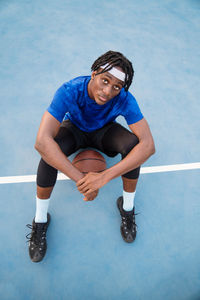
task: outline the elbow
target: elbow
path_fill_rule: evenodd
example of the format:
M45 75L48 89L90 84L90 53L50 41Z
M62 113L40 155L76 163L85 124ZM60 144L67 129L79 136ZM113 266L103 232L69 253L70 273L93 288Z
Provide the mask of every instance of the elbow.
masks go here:
M51 149L52 143L53 138L48 136L39 136L41 137L37 137L34 147L40 154L42 157L42 155L46 155L49 149L50 147Z
M35 143L34 148L41 154L43 152L44 148L44 143L41 141L37 139Z
M40 152L40 145L36 140L34 147L36 151Z
M154 146L151 151L151 155L154 155L156 151L155 146Z
M155 154L156 151L154 142L152 141L150 145L150 156Z
M155 154L156 151L154 142L151 138L151 140L146 140L144 143L146 151L148 157L153 156L151 155Z

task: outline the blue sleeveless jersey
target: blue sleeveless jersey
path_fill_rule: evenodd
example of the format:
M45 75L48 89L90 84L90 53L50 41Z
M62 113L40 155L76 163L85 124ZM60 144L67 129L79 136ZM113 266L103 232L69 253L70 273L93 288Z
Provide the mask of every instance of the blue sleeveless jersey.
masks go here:
M142 114L136 100L130 92L126 92L123 87L118 95L110 100L110 101L103 105L98 105L94 100L89 97L87 88L90 80L92 76L80 76L65 83L57 90L51 103L47 110L53 116L60 122L67 119L70 119L72 123L82 130L87 132L91 132L100 128L101 128L109 122L114 121L117 117L121 115L125 118L128 125L132 124L137 122L143 118Z

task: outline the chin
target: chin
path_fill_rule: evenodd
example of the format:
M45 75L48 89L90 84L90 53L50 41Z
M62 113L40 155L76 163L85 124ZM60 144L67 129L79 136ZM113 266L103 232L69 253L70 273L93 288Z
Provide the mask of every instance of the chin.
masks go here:
M95 99L95 102L99 105L103 105L107 103L108 102L104 102L98 99Z

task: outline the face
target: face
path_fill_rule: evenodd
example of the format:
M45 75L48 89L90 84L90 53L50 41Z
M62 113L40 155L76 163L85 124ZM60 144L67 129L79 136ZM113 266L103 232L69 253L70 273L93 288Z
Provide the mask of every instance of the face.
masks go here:
M124 82L115 77L108 72L96 75L97 73L101 71L101 68L100 70L92 72L91 79L88 85L88 93L91 99L95 100L95 102L99 105L103 105L119 94L121 90L123 87ZM122 71L119 67L118 70Z

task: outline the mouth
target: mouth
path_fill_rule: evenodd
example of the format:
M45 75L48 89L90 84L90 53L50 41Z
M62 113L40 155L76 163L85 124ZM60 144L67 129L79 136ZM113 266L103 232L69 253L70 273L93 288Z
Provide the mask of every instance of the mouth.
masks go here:
M107 102L108 100L108 98L104 96L100 95L97 97L103 102Z

